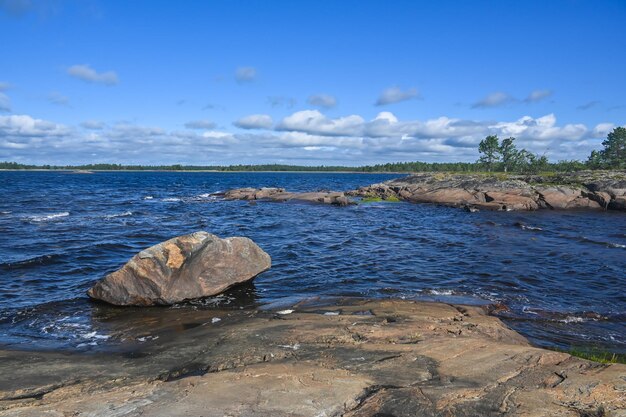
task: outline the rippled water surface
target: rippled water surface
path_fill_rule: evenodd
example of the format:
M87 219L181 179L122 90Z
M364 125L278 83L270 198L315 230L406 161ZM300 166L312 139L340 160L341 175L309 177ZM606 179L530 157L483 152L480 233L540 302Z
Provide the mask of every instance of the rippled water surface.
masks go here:
M114 343L116 337L107 326L107 308L89 301L84 293L94 281L122 266L135 252L169 238L202 229L223 237L238 235L250 237L272 256L273 266L246 289L220 298L172 307L187 310L208 308L215 303L240 303L263 304L314 296L397 297L471 303L502 302L511 309L500 314L514 327L542 346L596 346L626 353L626 213L607 212L561 212L545 211L526 213L486 212L472 213L445 207L399 203L368 203L343 208L299 203L260 203L253 205L240 201L219 201L211 193L237 187L281 186L293 191L346 190L398 177L397 175L292 173L176 173L124 172L81 175L56 172L0 172L0 344L16 347L57 347L88 348Z

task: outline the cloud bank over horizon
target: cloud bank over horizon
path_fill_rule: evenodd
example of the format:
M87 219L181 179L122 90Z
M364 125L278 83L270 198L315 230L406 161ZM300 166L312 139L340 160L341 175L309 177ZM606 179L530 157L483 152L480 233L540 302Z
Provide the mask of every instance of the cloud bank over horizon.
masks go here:
M74 127L25 115L0 115L0 160L39 164L123 163L132 164L176 164L217 165L247 163L287 163L308 165L338 164L351 166L398 161L470 162L476 160L478 143L487 135L497 135L503 138L513 136L517 138L518 145L536 153L545 154L553 160L572 159L577 155L588 154L616 126L611 123L603 123L590 127L583 124L558 124L554 113L535 118L528 116L506 121L480 121L446 117L422 120L399 120L392 112L382 111L369 121L359 115L329 117L318 110L302 110L287 115L275 124L269 115L257 114L242 117L231 124L238 128L233 131L218 130L213 122L202 120L186 122L183 129L168 129L125 122L111 123L89 120Z

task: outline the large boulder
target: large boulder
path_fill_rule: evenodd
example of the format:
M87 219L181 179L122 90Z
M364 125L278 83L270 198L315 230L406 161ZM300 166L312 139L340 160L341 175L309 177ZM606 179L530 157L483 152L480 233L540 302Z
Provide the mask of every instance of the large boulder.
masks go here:
M186 300L216 295L235 285L248 281L271 267L271 257L251 240L243 237L232 237L223 239L206 232L197 232L187 235L177 237L151 247L137 254L120 269L108 275L93 286L88 292L89 297L120 306L134 305L138 306L169 305Z

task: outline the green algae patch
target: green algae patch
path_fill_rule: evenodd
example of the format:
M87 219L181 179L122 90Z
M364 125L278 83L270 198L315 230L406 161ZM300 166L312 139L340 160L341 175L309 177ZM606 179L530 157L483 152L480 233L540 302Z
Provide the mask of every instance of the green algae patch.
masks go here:
M379 197L364 197L358 202L361 203L373 203L377 202L396 203L400 202L402 201L398 198L394 196L390 196L385 198Z

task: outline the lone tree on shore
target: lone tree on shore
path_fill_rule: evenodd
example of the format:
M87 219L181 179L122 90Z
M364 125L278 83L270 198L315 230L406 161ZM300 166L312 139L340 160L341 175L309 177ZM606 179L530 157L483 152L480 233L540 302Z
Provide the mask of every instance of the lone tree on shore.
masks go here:
M520 153L517 149L514 143L515 139L514 137L510 137L503 140L501 145L499 149L503 166L504 172L514 169L519 162L520 157Z
M490 135L480 142L478 150L481 155L478 162L485 165L488 171L492 171L494 167L495 163L499 162L500 156L500 147L499 140L497 135Z
M594 168L611 168L615 169L626 168L626 128L622 127L618 127L608 134L606 139L602 143L604 149L592 152L588 160L589 165Z

